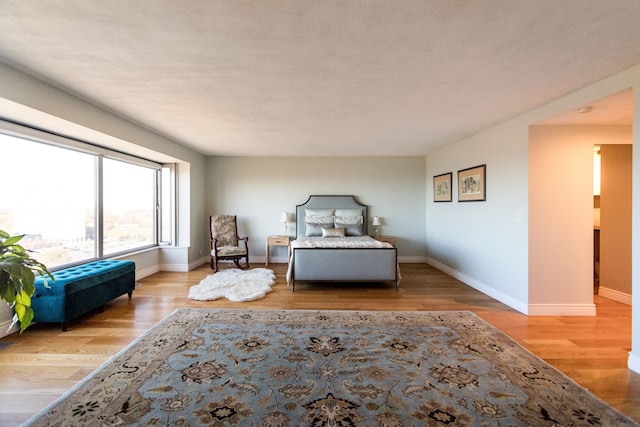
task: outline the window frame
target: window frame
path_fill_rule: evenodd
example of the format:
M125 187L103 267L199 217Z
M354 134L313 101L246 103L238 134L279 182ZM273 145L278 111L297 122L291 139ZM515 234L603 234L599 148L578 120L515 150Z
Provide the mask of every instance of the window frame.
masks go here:
M177 215L177 164L172 163L170 164L163 164L161 169L158 173L156 196L160 198L156 203L157 213L156 218L158 222L157 233L157 242L159 246L174 246L177 239L177 221L176 223ZM169 235L165 236L163 232L163 223L165 214L169 216ZM163 169L167 169L169 185L169 189L164 189L163 173ZM169 195L169 200L165 200L163 195Z
M114 258L160 246L174 246L176 239L176 205L175 201L176 187L176 164L164 164L107 148L98 145L39 129L0 119L0 134L60 148L79 152L95 156L96 165L95 176L96 182L95 194L96 198L95 239L95 257L88 258L54 266L49 269L54 271L71 266L81 264L100 259ZM104 237L104 212L103 197L104 179L103 162L105 158L124 162L154 170L153 197L154 214L153 219L153 243L121 251L110 253L105 258L103 241ZM169 239L161 241L161 229L162 183L161 173L163 168L168 168L170 172L170 195L171 199L168 203L170 219L170 234Z

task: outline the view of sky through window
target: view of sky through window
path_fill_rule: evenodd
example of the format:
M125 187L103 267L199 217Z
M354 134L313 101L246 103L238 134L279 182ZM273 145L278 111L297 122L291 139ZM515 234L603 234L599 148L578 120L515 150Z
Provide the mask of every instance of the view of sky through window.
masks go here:
M96 224L98 204L97 195L97 166L98 158L95 154L85 153L16 137L0 134L0 152L2 156L2 166L0 170L0 182L4 182L0 204L0 228L12 234L26 234L21 244L34 252L34 257L50 267L67 264L98 257ZM113 159L103 159L103 201L104 225L103 236L104 254L115 253L154 244L154 210L155 170Z

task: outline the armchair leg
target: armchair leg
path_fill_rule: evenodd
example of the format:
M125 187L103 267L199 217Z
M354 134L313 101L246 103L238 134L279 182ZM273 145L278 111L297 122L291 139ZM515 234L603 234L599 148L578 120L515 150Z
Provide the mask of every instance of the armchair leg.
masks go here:
M244 265L240 264L240 259L235 259L233 260L236 266L240 269L245 270L250 268L248 261L245 261Z
M214 273L216 273L218 271L218 267L217 258L213 257L211 257L211 267Z

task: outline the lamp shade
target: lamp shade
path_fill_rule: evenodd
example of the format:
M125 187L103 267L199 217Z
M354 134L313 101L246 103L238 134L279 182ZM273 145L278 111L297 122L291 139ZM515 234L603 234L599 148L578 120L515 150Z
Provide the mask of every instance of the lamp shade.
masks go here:
M373 226L381 226L382 224L381 220L378 216L374 216L372 223Z
M283 212L280 219L280 222L284 223L288 222L289 218L289 216L287 212Z

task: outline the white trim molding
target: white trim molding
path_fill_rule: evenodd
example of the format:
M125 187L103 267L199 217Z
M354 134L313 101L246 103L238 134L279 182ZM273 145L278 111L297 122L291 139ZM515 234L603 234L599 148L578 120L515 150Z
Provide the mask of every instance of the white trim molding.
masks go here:
M532 316L596 316L596 308L595 304L528 304L528 313Z
M187 264L170 264L166 263L164 264L160 264L159 269L158 271L171 272L188 272L189 270L189 265Z
M628 368L633 371L640 374L640 355L637 355L631 352L629 352L628 364Z
M524 314L528 314L528 308L526 304L503 293L498 291L493 288L454 269L442 263L431 258L427 258L427 263L437 269L483 293Z
M405 263L408 264L416 264L416 263L420 264L429 263L429 258L428 258L424 256L398 256L398 262L401 264Z
M158 265L153 266L142 269L136 269L135 275L135 279L136 281L156 273L160 271L160 269Z
M210 263L211 262L211 258L210 256L206 256L189 263L188 267L188 271L190 271L204 264Z
M467 276L440 262L433 259L429 258L427 263L460 281L493 298L526 315L533 316L596 316L596 308L595 304L526 304L509 296L502 293L487 285Z
M604 287L599 287L598 294L599 296L603 297L628 305L632 305L632 295L608 288Z

